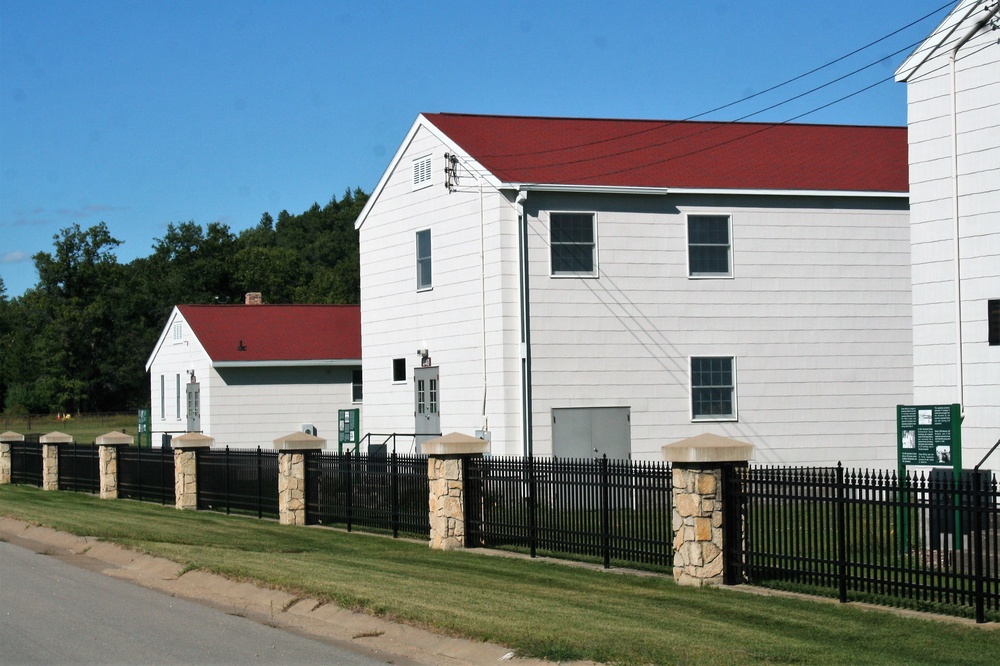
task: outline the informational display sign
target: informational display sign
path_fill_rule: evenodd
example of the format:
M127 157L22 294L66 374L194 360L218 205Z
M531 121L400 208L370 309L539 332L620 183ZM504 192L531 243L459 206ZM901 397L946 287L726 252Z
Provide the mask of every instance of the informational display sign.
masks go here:
M360 438L359 425L359 419L360 409L349 409L339 410L338 415L338 452L343 454L344 446L347 445L349 449L355 449Z
M137 428L137 446L142 447L144 441L147 448L151 448L150 409L139 409L137 416L138 421Z
M942 467L949 467L955 470L962 470L961 451L961 408L959 404L945 405L914 406L897 405L898 464L901 471L911 465Z

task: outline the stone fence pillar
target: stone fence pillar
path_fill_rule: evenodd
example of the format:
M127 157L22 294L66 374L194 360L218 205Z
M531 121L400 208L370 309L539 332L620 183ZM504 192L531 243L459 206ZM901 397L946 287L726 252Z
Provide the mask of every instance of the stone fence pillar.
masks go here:
M42 490L59 490L59 461L58 454L59 446L63 444L71 444L75 441L72 436L64 433L54 431L40 437L40 442L42 446Z
M723 466L746 465L753 454L753 445L707 433L699 436L664 446L661 450L665 459L672 463L672 492L673 512L672 519L674 559L673 576L679 585L699 586L723 584L725 569Z
M463 459L471 457L481 457L487 451L488 443L480 439L458 433L451 433L441 437L423 442L420 448L428 457L430 539L429 544L432 549L445 550L465 548L466 543L466 482L463 471Z
M274 447L278 454L278 485L279 523L286 525L306 525L306 457L309 452L323 450L327 444L325 439L303 432L294 432L273 441Z
M180 510L197 510L197 450L210 448L214 442L214 438L198 433L187 433L172 439L171 445L174 451L175 481L175 507Z
M133 445L134 438L124 433L113 431L100 436L96 440L99 452L99 476L100 498L105 499L118 499L118 474L117 470L118 452L118 447Z
M12 480L12 442L24 442L24 436L18 433L8 431L0 434L0 485L10 484Z

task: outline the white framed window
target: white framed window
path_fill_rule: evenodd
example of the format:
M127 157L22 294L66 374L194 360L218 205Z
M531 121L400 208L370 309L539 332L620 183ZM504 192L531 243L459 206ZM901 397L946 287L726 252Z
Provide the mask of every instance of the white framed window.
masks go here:
M730 215L710 214L688 214L687 221L688 262L689 277L699 278L706 277L733 277L732 262L731 219Z
M432 156L428 155L413 160L412 165L412 190L422 189L432 184Z
M174 322L172 326L172 340L175 344L179 343L183 341L183 331L181 322Z
M160 420L166 420L165 401L165 376L161 374L160 377Z
M708 356L706 357L690 357L690 364L691 418L695 421L707 420L712 421L731 421L737 419L736 366L736 357Z
M550 275L554 277L564 276L569 277L597 277L596 213L576 213L554 212L549 214L550 268Z
M182 413L181 411L182 407L181 392L181 375L176 373L176 418L179 422L181 419Z
M431 231L428 229L416 232L416 259L417 291L431 290L433 285L432 278L432 260Z

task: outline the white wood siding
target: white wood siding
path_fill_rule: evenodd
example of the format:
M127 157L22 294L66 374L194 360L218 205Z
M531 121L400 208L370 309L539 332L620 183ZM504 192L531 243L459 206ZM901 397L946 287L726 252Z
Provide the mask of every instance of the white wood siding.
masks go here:
M631 406L634 457L658 459L661 445L708 431L754 443L759 462L885 465L895 460L895 405L910 401L912 376L908 217L903 201L840 201L783 198L549 196L532 194L527 203L531 228L531 293L535 452L551 451L551 409L564 407ZM596 212L601 269L599 279L548 278L548 210ZM734 422L691 422L688 360L689 356L736 356L739 420ZM733 279L688 279L685 213L728 214L732 217Z
M365 422L362 404L352 404L352 367L294 367L290 368L212 368L208 383L211 390L211 419L209 423L201 422L205 433L215 438L217 446L269 448L274 439L300 430L303 424L315 425L318 436L327 440L327 449L337 450L338 437L338 413L340 409L361 408L361 423Z
M462 176L458 190L449 193L443 185L444 154L447 149L432 133L419 129L391 175L361 230L362 337L366 409L365 431L371 433L413 433L413 368L421 363L416 350L428 348L433 364L440 369L441 432L459 431L470 435L483 427L484 374L483 289L480 255L481 218L485 252L485 300L486 412L495 453L520 453L517 343L519 332L517 315L516 228L513 206L493 189L485 189L481 200L479 187L471 176ZM431 230L433 289L417 293L416 287L415 233L424 229ZM432 154L432 186L414 191L412 187L412 157ZM407 375L404 383L392 382L392 360L398 358L406 359Z
M966 418L963 427L963 463L970 467L978 462L1000 435L1000 348L987 346L987 300L1000 298L1000 49L995 32L987 30L972 38L960 51L956 63L959 212L962 283L962 327ZM957 382L952 189L951 82L947 47L924 63L907 81L910 158L913 275L914 373L914 402L921 404L958 402ZM986 467L1000 468L1000 462L995 454ZM972 22L959 27L955 35L964 34Z
M151 429L153 446L160 446L164 432L176 436L185 432L187 427L186 385L189 381L189 374L192 370L201 385L201 411L202 427L211 422L211 399L212 391L208 381L210 359L180 313L174 310L165 328L165 333L150 365L151 409ZM181 323L182 337L181 341L174 341L172 331L175 323ZM164 401L165 413L161 412L160 376L164 376ZM177 398L176 376L180 374L180 413L177 409Z

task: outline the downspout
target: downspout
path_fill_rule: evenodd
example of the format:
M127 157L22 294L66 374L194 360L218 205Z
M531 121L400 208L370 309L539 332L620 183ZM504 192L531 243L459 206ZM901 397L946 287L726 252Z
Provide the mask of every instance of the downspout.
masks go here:
M533 457L533 436L531 384L530 306L529 301L528 246L528 226L523 204L528 195L527 190L522 189L517 192L515 200L518 221L519 243L519 291L521 330L521 395L523 456Z
M481 178L477 177L479 187L480 229L481 299L482 356L483 368L482 427L484 433L489 432L487 410L488 382L487 361L487 329L486 306L486 288L485 281L486 277L485 260L485 223L484 202L483 183Z
M983 18L974 24L963 36L951 51L950 56L951 141L952 145L952 198L954 269L956 333L956 359L958 399L963 419L964 417L964 367L962 321L962 304L960 250L959 168L957 108L957 70L956 63L959 50L1000 11L1000 2ZM971 15L972 10L967 15Z

